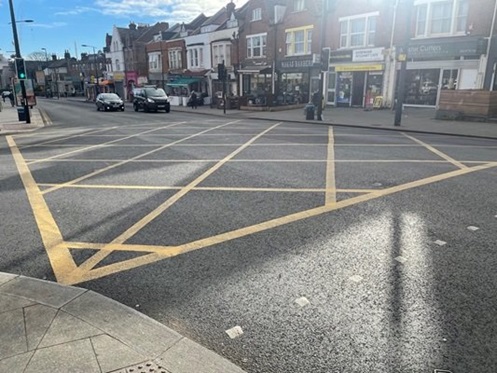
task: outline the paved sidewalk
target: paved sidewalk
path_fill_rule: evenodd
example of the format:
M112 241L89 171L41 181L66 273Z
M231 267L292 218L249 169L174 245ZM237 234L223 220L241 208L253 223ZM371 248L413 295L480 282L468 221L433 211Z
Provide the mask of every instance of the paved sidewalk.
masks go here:
M27 125L26 121L19 121L18 116L17 107L13 107L7 102L5 103L1 102L2 108L0 112L0 136L2 135L29 132L40 128L50 124L49 120L45 115L41 109L37 106L30 110L30 115L31 123Z
M244 373L241 369L225 359L157 322L130 308L96 293L80 288L0 272L0 372L17 373L66 373L70 372L93 373L113 372L118 373Z
M304 108L278 111L255 111L227 110L226 116L256 119L268 119L289 122L323 124L341 126L400 131L470 136L497 139L497 123L485 122L452 121L435 119L435 109L429 108L406 108L403 113L400 127L393 126L395 112L388 109L367 111L361 108L333 108L327 107L323 112L323 121L311 120L305 120ZM199 114L224 115L222 110L204 106L194 109L182 106L171 107L171 111L182 111L195 112Z

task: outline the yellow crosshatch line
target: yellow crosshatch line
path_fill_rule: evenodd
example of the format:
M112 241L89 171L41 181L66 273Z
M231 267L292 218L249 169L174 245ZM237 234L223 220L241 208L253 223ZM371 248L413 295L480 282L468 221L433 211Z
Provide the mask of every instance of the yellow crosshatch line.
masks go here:
M448 172L384 189L336 189L334 185L334 146L333 130L329 130L328 141L326 188L244 188L198 187L199 183L230 161L236 155L273 129L282 123L277 123L259 134L223 159L217 161L215 165L185 187L174 187L178 192L110 243L65 242L38 186L50 186L53 190L64 187L79 188L112 188L167 189L168 187L105 185L77 185L73 182L61 184L41 184L37 185L12 136L6 136L26 191L44 244L57 281L66 284L75 284L99 278L192 251L204 248L326 213L399 192L479 171L497 167L497 161L457 161L429 145L408 136L412 140L427 148L444 159L443 161L413 161L425 163L450 163L457 167L457 170ZM125 244L125 242L182 197L192 190L245 191L316 191L325 193L327 197L325 205L227 232L180 245L172 246ZM126 251L145 252L149 254L96 268L93 268L113 251ZM94 249L99 251L80 266L77 266L69 250ZM361 195L336 202L336 192L357 193ZM468 167L461 162L476 164L478 166ZM370 162L392 162L384 160ZM366 162L363 160L355 160L354 162ZM272 160L259 160L264 163ZM223 125L209 129L218 128Z

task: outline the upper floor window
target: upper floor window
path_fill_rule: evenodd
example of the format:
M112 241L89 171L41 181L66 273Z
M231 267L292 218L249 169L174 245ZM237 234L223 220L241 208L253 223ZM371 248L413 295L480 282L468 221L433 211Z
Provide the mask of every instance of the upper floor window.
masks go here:
M253 9L252 13L252 17L251 21L257 21L262 19L262 15L261 8L255 8L257 9Z
M247 57L251 58L266 57L266 40L267 34L261 34L255 35L247 36Z
M293 0L293 11L297 12L298 11L303 11L305 8L305 0Z
M116 59L115 62L116 67L116 71L120 71L121 70L120 66L120 62L119 59Z
M377 12L373 13L349 17L344 17L339 19L340 23L340 48L352 48L359 47L374 46L375 42L376 28L376 21L378 16Z
M203 57L203 49L202 47L198 47L196 48L192 48L188 50L189 60L188 59L189 64L189 68L199 68L204 66Z
M213 65L215 66L224 62L225 66L231 66L231 45L229 44L214 44L212 48L213 61Z
M161 71L162 69L162 59L160 54L158 53L152 53L150 54L149 55L149 70L152 71Z
M304 28L286 30L286 56L299 55L310 54L312 50L312 26L308 26Z
M169 68L173 70L180 69L181 69L182 65L182 60L181 49L177 49L175 50L168 50Z
M466 32L467 19L469 7L468 0L418 0L416 3L416 37L423 37L458 34Z

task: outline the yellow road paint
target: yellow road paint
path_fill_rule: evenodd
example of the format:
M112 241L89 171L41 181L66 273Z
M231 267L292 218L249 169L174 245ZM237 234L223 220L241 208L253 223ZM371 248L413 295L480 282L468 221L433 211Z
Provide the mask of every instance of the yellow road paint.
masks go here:
M112 169L123 165L128 163L133 160L139 159L148 155L152 154L156 152L172 146L183 141L193 138L202 134L209 131L229 125L239 121L235 121L224 124L208 129L196 134L194 134L180 140L178 140L172 143L166 144L160 147L155 149L131 158L95 171L86 175L80 177L68 182L44 191L43 194L49 193L69 185L75 184L79 182L87 179Z
M26 191L28 199L32 208L34 216L40 232L42 240L46 250L57 281L64 283L67 281L66 274L73 272L76 268L76 265L66 243L64 241L61 233L30 171L23 159L21 154L14 140L11 136L7 136L7 141Z
M111 244L122 244L142 229L152 221L159 216L189 192L195 187L220 168L230 159L237 155L265 134L281 124L280 121L259 134L240 147L187 185L154 210L140 220L112 241ZM85 261L78 269L84 271L90 270L97 264L112 252L102 250Z
M275 192L312 193L321 193L329 191L325 188L261 188L253 187L255 188L247 187L193 187L191 191L217 191L240 192ZM67 188L86 189L107 189L130 190L180 190L186 187L182 186L152 186L130 185L113 185L91 184L76 184L74 185L67 186ZM332 189L339 193L370 193L378 191L380 189ZM39 187L55 187L61 184L43 183L39 183Z
M453 164L459 168L464 169L469 167L465 165L449 156L430 145L425 143L422 141L412 136L403 133L403 135L415 142L423 146L435 154Z
M318 216L323 214L399 192L445 180L479 171L489 169L497 166L497 162L469 168L461 169L396 186L372 193L352 198L329 205L316 208L300 212L221 234L174 247L168 246L152 246L142 245L140 251L149 251L150 254L95 269L79 274L80 276L72 278L73 284L80 282L87 281L110 275L122 271L127 270L192 251L204 248L260 232L305 219ZM130 252L137 245L130 245ZM123 250L129 245L122 245Z
M328 140L327 159L326 176L326 184L325 205L328 205L336 203L336 193L335 170L335 154L334 150L335 146L334 141L333 127L329 127Z
M102 132L109 130L108 128L106 129L100 129L82 133L72 134L68 136L60 138L44 141L40 143L25 145L26 146L20 145L17 147L22 150L32 147L36 147L45 146L48 144L51 144L58 141L66 140L75 138L88 136L88 134L94 134ZM81 144L77 144L79 145L74 145L77 146L81 146ZM116 127L111 127L114 128L118 128ZM49 145L52 146L56 146L54 145Z
M72 154L79 153L90 150L95 149L101 148L113 143L127 139L142 135L148 133L156 131L160 129L173 127L183 123L184 122L177 122L166 126L162 127L145 131L119 139L114 140L100 144L92 145L87 147L83 146L81 148L54 156L39 160L29 163L32 164L50 161L50 160L67 156Z

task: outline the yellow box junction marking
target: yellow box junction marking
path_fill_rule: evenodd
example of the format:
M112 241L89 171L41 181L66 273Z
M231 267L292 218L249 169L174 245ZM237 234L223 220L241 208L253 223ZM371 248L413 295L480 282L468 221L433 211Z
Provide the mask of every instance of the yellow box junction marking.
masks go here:
M261 190L278 191L282 189L275 188L199 188L199 184L259 138L281 123L277 123L259 134L233 152L186 186L178 189L178 192L149 214L141 219L121 235L109 243L65 242L61 233L34 179L13 138L8 135L7 140L23 182L48 256L58 282L66 284L75 284L99 278L192 251L204 248L312 217L399 192L468 174L497 167L497 162L492 161L472 167L467 167L430 146L419 142L449 162L459 167L459 170L452 171L380 190L336 190L334 176L334 167L329 163L335 163L334 153L329 149L333 147L333 132L329 131L326 183L326 201L325 205L219 234L176 246L124 244L125 242L190 191L195 190L226 190L257 191ZM93 268L113 251L149 252L149 254L97 268ZM99 251L80 266L76 265L69 249L94 249ZM336 191L343 191L359 193L367 193L336 203ZM53 186L53 188L68 187L79 187L72 182ZM184 140L211 130L232 124L228 123L187 137ZM103 188L112 187L116 188L120 186L90 186Z

